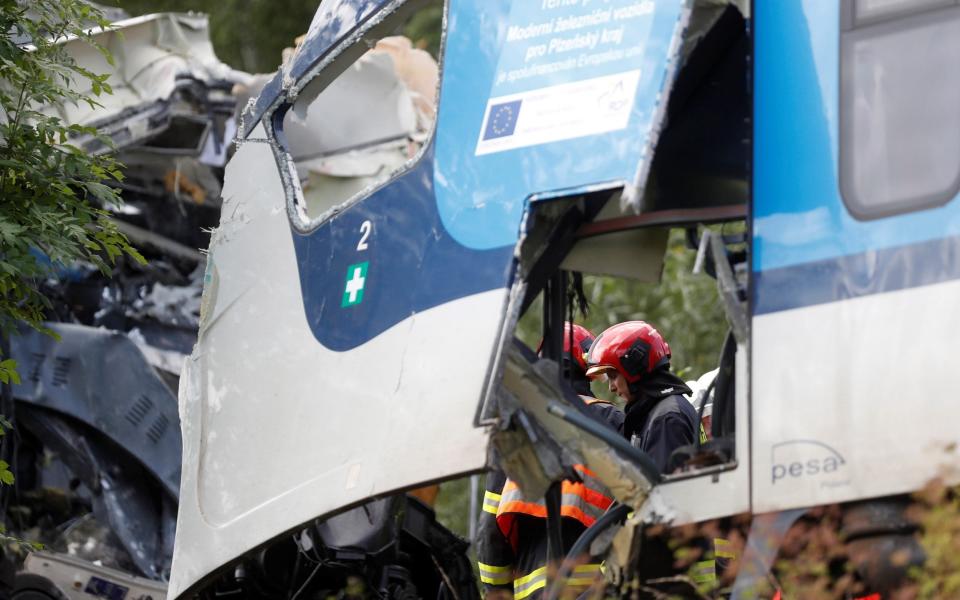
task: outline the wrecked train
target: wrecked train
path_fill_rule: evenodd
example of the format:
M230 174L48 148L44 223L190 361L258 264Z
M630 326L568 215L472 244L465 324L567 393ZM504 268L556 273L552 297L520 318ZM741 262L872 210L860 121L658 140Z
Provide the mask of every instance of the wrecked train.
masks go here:
M121 261L108 279L93 264L62 265L42 287L51 302L48 326L60 339L27 329L12 338L10 351L23 373L20 384L11 387L9 409L16 422L16 442L8 459L17 478L5 505L10 534L45 546L23 559L14 544L4 548L4 591L16 598L107 597L164 598L170 572L180 482L181 442L176 396L180 370L196 339L205 260L201 252L219 218L221 179L236 121L235 87L251 84L251 76L231 69L213 55L206 16L173 13L121 19L94 36L115 58L114 66L83 40L63 40L66 50L82 67L109 74L114 94L100 97L100 105L70 104L46 107L65 122L95 126L113 142L112 148L93 136L76 137L70 142L90 153L113 152L124 165L125 178L120 185L125 204L112 215L116 223L150 261L145 265Z
M237 151L226 168L221 220L210 241L197 346L186 361L179 388L184 451L170 596L259 593L249 574L256 557L283 551L296 558L264 573L280 594L320 593L313 575L337 565L336 548L320 547L314 523L415 486L499 466L533 498L585 463L633 513L590 547L606 560L607 594L693 590L682 562L651 560L661 537L686 524L712 522L717 536L741 528L736 578L725 582L718 547L703 552L715 577L735 598L767 585L784 536L816 506L837 507L861 591L885 591L920 558L901 496L956 470L956 406L936 401L960 365L953 347L957 299L958 89L960 7L954 2L628 0L543 2L456 0L445 2L444 35L435 115L417 108L412 86L389 74L394 58L366 54L426 4L416 0L324 0L298 50L244 113ZM641 454L583 428L582 407L550 358L535 360L514 345L516 323L542 296L547 356L558 356L568 272L657 281L670 228L684 228L716 281L730 333L718 353L710 441L690 449L687 467L665 476L648 470ZM417 592L455 595L444 565L437 563L438 587ZM742 222L743 236L725 236L705 224ZM346 85L368 92L350 104L337 101ZM343 123L342 138L324 133L323 122Z
M215 277L201 252L219 218L223 167L231 153L238 106L269 79L232 70L214 57L204 16L189 14L161 14L117 21L96 37L118 59L115 67L105 64L98 53L79 41L67 41L67 50L88 69L109 71L115 94L94 110L76 106L48 107L66 121L95 126L113 145L87 135L70 141L89 152L115 152L126 168L122 188L125 203L113 217L149 260L147 265L121 263L109 280L91 265L69 265L46 283L45 291L53 300L49 326L60 339L25 330L16 338L11 352L27 376L13 388L18 435L14 500L8 508L17 535L47 546L24 557L7 552L4 565L13 598L164 598L169 577L180 484L181 446L176 396L181 368L195 342L201 313L201 286ZM476 599L477 590L463 541L435 521L429 489L379 500L314 525L249 563L249 573L241 578L253 597L285 596L298 577L296 569L288 582L276 574L299 560L332 559L331 568L314 578L314 585L381 588L394 597L420 597L420 590L447 589L449 598ZM366 185L363 178L388 173L408 158L411 145L423 140L432 118L438 66L431 57L400 37L384 41L350 81L340 101L392 93L396 111L368 128L375 135L407 130L410 136L376 145L372 160L316 160L324 193L349 196ZM303 130L336 151L343 129L325 125Z

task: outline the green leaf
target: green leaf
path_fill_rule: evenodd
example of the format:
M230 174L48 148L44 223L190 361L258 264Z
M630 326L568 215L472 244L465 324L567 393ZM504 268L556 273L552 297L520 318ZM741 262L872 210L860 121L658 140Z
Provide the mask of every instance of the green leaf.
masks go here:
M69 143L77 136L100 136L95 128L66 122L60 116L41 113L41 108L71 105L100 106L93 97L113 93L109 82L112 72L98 73L77 62L62 44L52 39L75 35L79 44L88 44L113 64L109 51L85 30L92 24L108 26L100 10L83 0L31 0L27 2L0 2L0 21L6 34L0 37L0 112L5 116L0 122L0 305L0 332L9 335L24 325L53 336L57 335L42 324L51 304L36 285L52 270L29 253L38 248L56 265L67 265L78 261L93 262L109 273L108 262L125 253L135 258L140 255L104 219L99 207L119 205L119 191L106 183L122 179L122 165L108 156L94 156ZM20 383L15 361L0 361L0 381ZM12 43L10 35L22 35L32 38L35 48L26 53Z
M119 200L117 191L104 184L96 182L87 182L84 186L94 197L105 204L116 204Z
M4 383L8 383L12 381L15 384L19 385L21 382L19 375L16 369L18 363L13 359L7 359L0 362L0 380Z

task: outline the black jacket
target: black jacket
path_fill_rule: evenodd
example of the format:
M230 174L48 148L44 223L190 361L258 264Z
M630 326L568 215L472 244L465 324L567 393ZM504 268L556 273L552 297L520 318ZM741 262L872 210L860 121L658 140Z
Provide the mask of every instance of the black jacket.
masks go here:
M699 427L697 413L689 400L682 395L691 393L689 387L667 369L662 369L650 375L642 382L630 386L635 399L626 408L622 433L636 447L647 453L661 473L670 473L679 465L670 463L671 454L679 447L694 444Z

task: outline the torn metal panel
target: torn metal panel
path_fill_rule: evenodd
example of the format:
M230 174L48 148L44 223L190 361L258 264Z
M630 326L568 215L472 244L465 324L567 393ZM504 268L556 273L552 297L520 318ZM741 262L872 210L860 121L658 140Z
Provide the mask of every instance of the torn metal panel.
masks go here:
M236 129L236 100L233 89L252 85L253 76L230 68L216 58L210 41L207 16L195 14L162 13L115 22L106 29L92 31L95 40L113 54L116 63L111 66L97 50L78 38L63 42L64 49L80 66L96 73L107 73L114 93L98 97L99 105L69 104L46 107L42 110L59 115L65 122L90 126L114 142L110 146L87 134L71 138L70 143L92 153L114 153L124 166L124 181L118 182L125 204L116 215L135 242L153 252L180 259L192 251L195 257L185 259L199 262L196 248L206 245L208 238L202 229L215 225L222 182L216 169L225 165ZM185 250L176 248L162 238L187 246Z
M151 478L152 473L137 462L133 456L122 451L106 437L92 428L78 425L73 421L46 409L25 406L18 412L18 421L25 429L42 442L44 451L57 457L68 469L72 486L82 486L76 493L79 499L88 503L97 522L107 527L125 552L122 565L133 564L134 570L153 579L166 579L169 575L172 554L176 497L163 487L163 482ZM44 540L52 547L61 548L68 553L76 553L79 549L70 545L67 537L71 531L67 526L63 534L57 529L51 534L44 534ZM28 506L28 497L22 496L19 502Z
M619 455L606 443L547 411L549 403L556 403L570 410L579 411L577 396L561 386L557 364L542 359L533 364L518 351L510 349L504 366L502 386L508 393L501 398L501 413L509 415L513 403L513 410L521 409L526 416L536 423L537 430L548 437L544 440L536 439L529 428L525 430L535 454L554 448L554 454L537 458L542 475L536 471L531 459L518 452L511 456L504 456L504 469L530 497L539 497L546 489L544 484L559 479L576 464L585 464L608 487L617 500L636 508L642 505L652 490L653 484L639 467Z
M181 440L176 400L131 340L125 334L75 325L50 323L49 327L60 336L60 340L29 330L16 337L12 346L12 356L22 367L22 383L13 387L15 397L20 401L53 410L72 417L98 430L141 462L175 498L179 493L180 453Z
M199 155L207 136L207 112L221 112L229 117L233 111L232 85L249 81L250 75L232 69L217 59L210 44L207 16L195 14L162 13L115 22L108 29L95 33L96 40L115 56L116 66L111 66L99 52L78 38L64 42L65 50L83 67L97 73L109 73L113 93L99 98L100 106L91 107L83 103L58 106L54 108L66 122L96 126L121 149L131 145L142 144L156 152ZM92 139L78 138L73 142L90 151L107 151ZM164 132L174 129L164 137Z

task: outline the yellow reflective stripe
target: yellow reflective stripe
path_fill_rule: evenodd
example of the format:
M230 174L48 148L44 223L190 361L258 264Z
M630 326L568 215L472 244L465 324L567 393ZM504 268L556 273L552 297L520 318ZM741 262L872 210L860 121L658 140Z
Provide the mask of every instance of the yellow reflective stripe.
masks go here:
M594 573L601 572L602 568L602 564L597 563L593 564L586 564L575 567L573 573Z
M546 567L541 567L525 575L514 580L515 586L521 586L526 583L546 573Z
M483 511L496 515L502 496L490 491L485 491L483 502Z
M545 575L531 584L526 588L518 591L515 585L514 590L514 600L521 600L536 591L545 588L546 584L546 578Z
M602 564L586 564L576 567L571 575L567 580L567 585L574 586L583 586L592 584L597 575L602 572Z
M715 561L713 560L696 562L691 570L691 577L695 583L704 583L714 581L716 580Z
M508 574L506 575L495 576L491 576L485 575L481 572L480 577L482 583L490 585L509 585L512 581L512 576Z
M514 599L519 600L546 586L546 567L541 567L528 574L514 580ZM602 572L602 564L586 564L575 567L571 575L566 581L567 586L590 586L597 575Z
M514 580L514 600L521 600L536 591L546 586L546 567L542 567L522 577Z
M478 561L479 571L481 582L490 585L505 585L510 584L513 580L513 569L512 565L496 566L498 565L488 565Z
M700 443L706 443L708 440L706 432L702 422L701 422L699 431Z
M489 565L479 562L478 561L478 566L481 571L485 571L491 573L507 573L512 571L513 569L512 565L497 566L495 565Z
M718 558L734 559L736 556L730 541L722 538L714 538L714 555Z

